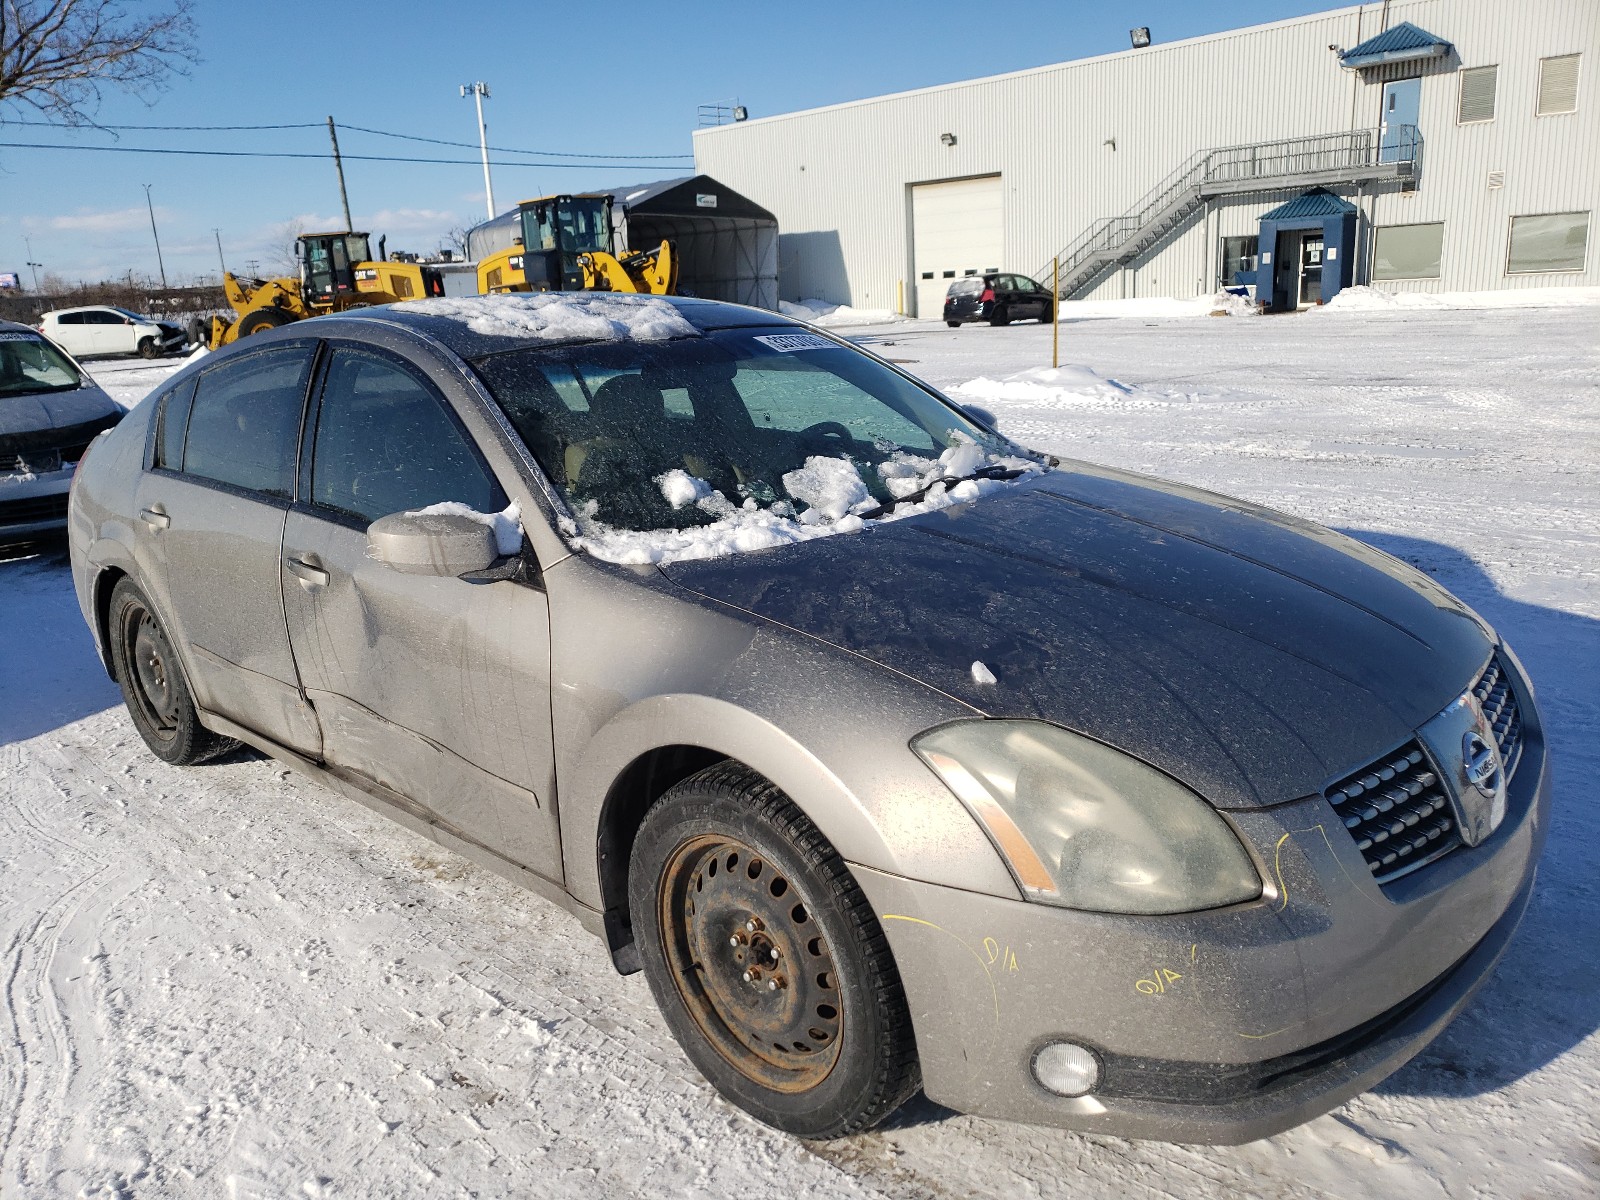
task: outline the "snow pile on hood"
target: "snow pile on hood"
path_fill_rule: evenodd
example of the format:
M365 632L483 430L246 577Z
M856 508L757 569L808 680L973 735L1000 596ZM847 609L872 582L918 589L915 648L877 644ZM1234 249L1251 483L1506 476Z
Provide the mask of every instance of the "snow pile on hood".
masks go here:
M935 459L899 452L877 468L893 496L903 497L927 488L919 500L895 502L890 510L870 518L862 516L878 507L853 461L843 457L810 456L799 470L786 473L781 480L791 499L778 499L764 507L752 496L739 505L688 472L676 469L655 479L663 494L676 509L691 503L717 519L703 526L678 530L629 531L615 528L598 519L598 502L590 501L579 509L577 545L599 559L621 564L666 564L783 546L826 536L857 532L881 524L970 502L1007 486L1010 480L960 478L983 468L1038 474L1047 469L1035 460L990 453L958 435L958 442Z
M659 341L699 335L699 331L670 304L658 297L608 293L532 293L409 301L393 305L396 310L463 322L473 333L493 337L524 338L552 341Z
M1134 398L1141 390L1112 379L1106 379L1088 367L1070 365L1057 368L1032 368L999 378L980 377L949 389L950 393L977 400L1026 402L1033 406L1058 407L1099 406L1109 402L1122 406Z
M780 300L779 309L782 315L822 327L895 323L909 319L886 309L865 309L833 304L821 299L809 298L795 303Z
M1475 292L1392 292L1365 285L1343 288L1322 307L1321 311L1346 312L1393 311L1403 309L1470 309L1528 307L1565 307L1600 304L1600 287L1560 287L1507 289Z
M497 553L502 557L519 553L522 547L523 535L520 523L520 512L518 503L514 501L503 511L490 514L482 513L462 503L450 501L438 503L418 510L407 511L406 516L441 515L459 516L489 526L495 534Z

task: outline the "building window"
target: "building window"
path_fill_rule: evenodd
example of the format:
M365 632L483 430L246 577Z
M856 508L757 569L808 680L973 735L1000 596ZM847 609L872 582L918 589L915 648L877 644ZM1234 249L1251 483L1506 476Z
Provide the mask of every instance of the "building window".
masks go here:
M1555 115L1577 111L1580 53L1541 59L1537 108L1537 116Z
M1460 73L1460 87L1458 103L1458 123L1465 124L1492 121L1495 114L1497 79L1497 66L1492 65L1464 70Z
M1222 238L1222 285L1226 287L1238 285L1237 274L1254 272L1257 267L1258 237L1254 235L1227 237Z
M1586 212L1519 216L1513 217L1511 221L1507 273L1535 273L1584 270L1590 213Z
M1440 277L1442 256L1443 222L1380 227L1375 233L1372 279L1379 280L1436 279Z

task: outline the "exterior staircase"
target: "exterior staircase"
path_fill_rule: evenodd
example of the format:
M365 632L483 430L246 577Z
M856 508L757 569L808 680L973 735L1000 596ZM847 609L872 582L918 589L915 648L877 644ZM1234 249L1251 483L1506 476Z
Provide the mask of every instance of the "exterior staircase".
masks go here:
M1392 126L1382 132L1364 129L1198 151L1125 214L1096 221L1060 253L1060 299L1072 299L1086 293L1110 271L1137 258L1188 222L1209 199L1220 196L1416 177L1423 143L1416 126ZM1048 260L1033 277L1047 283L1051 278L1054 260Z

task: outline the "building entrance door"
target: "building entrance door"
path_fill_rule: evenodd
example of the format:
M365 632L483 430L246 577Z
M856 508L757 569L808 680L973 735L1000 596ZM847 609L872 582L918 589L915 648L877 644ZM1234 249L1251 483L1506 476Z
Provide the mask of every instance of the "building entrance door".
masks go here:
M1416 132L1420 111L1420 77L1384 83L1380 128L1379 162L1411 162L1415 156Z
M1324 241L1323 234L1319 232L1310 232L1303 235L1300 246L1298 299L1297 306L1301 307L1320 303L1322 278Z

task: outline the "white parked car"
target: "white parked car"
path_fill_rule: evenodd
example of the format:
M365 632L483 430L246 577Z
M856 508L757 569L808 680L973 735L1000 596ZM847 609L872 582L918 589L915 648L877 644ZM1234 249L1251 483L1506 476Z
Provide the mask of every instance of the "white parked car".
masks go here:
M87 306L46 312L42 317L38 330L76 357L136 354L148 359L181 349L187 340L186 332L178 325L110 306Z

